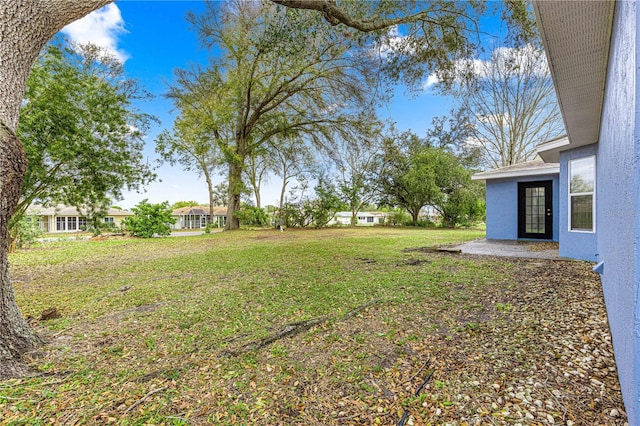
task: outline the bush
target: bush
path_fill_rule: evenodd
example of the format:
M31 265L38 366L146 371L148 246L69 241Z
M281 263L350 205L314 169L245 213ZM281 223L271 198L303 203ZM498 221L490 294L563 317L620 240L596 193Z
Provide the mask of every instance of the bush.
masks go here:
M400 225L404 225L407 223L411 222L411 216L404 210L393 210L389 215L386 222L389 225L395 226Z
M171 232L170 225L175 223L176 219L172 217L172 212L168 202L156 204L151 204L145 199L132 209L134 216L124 219L123 224L126 229L133 235L143 238L150 238L154 236L168 236Z
M254 226L263 226L267 224L269 220L267 213L261 208L259 208L245 204L243 204L239 210L235 212L235 217L239 220L241 224L245 225Z
M39 217L36 215L30 216L26 216L21 217L16 226L14 239L16 247L21 248L32 244L43 235L43 231L39 225Z

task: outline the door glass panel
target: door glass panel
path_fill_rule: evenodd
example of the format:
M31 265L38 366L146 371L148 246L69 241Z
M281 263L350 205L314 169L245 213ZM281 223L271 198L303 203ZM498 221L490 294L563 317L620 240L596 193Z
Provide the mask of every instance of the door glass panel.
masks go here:
M535 187L533 188L525 188L525 233L536 233L545 234L545 187Z

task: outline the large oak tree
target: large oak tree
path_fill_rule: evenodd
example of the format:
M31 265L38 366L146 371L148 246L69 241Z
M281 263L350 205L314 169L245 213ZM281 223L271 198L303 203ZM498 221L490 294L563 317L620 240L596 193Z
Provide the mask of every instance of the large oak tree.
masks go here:
M40 343L38 338L21 315L16 303L10 278L8 257L9 235L9 222L20 200L21 188L27 165L24 147L16 135L20 107L23 97L30 68L47 41L67 24L110 2L106 0L88 0L80 2L73 0L50 0L46 2L35 0L1 0L0 6L0 119L0 376L9 377L25 373L24 366L18 362L22 354Z
M39 340L22 317L16 304L9 274L8 253L8 225L20 199L20 190L26 167L26 159L23 147L16 135L19 112L30 68L44 45L64 26L111 2L111 0L0 0L0 128L0 375L6 377L23 373L24 369L18 362L22 353L38 344ZM386 28L406 22L412 23L417 38L404 40L408 43L404 53L411 53L411 43L420 48L421 55L399 55L414 59L404 63L428 62L432 65L439 63L446 67L446 59L450 58L446 51L460 51L469 35L466 30L470 25L459 25L464 22L472 24L473 18L457 9L438 15L437 11L432 12L434 19L428 14L414 16L426 7L431 7L432 2L415 3L402 1L368 2L347 2L327 0L272 0L292 8L318 9L329 23L336 26L337 32L342 30L339 22L363 32L373 32L375 37L382 38ZM509 1L512 13L507 17L523 22L530 22L525 0ZM418 68L409 66L407 74L410 81ZM402 59L390 64L400 70L403 64ZM445 6L454 2L437 2ZM365 9L358 12L358 3Z
M174 87L170 94L182 116L198 116L201 123L207 123L209 132L225 157L228 167L229 200L227 207L227 229L236 229L240 224L234 214L240 207L240 199L245 186L242 178L249 159L260 154L272 139L291 134L304 135L318 146L329 147L334 137L354 138L366 124L370 117L361 113L375 99L371 96L373 61L370 55L350 42L350 33L328 30L318 15L296 10L278 8L272 4L241 1L233 1L222 6L210 4L203 15L187 17L197 30L203 43L219 50L208 68L192 70L187 80L184 72L180 74L179 86Z

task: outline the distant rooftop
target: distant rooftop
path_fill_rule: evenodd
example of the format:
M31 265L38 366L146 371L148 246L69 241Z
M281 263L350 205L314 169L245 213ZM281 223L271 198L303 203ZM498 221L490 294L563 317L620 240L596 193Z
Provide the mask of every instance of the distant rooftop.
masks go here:
M60 205L46 207L39 204L33 204L27 208L27 214L31 214L43 216L72 216L85 215L87 210L81 208L79 213L77 208L72 206ZM123 209L109 208L106 216L132 216L133 212Z
M209 206L188 206L173 210L172 216L177 216L200 215L209 215L210 211ZM213 206L214 216L225 216L227 213L227 207Z

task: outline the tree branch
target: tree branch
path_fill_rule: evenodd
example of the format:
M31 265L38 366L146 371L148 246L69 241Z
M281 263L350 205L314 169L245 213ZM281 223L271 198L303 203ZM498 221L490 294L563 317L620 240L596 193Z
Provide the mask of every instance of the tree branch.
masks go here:
M326 21L333 26L343 24L347 26L363 32L371 32L380 30L401 24L411 23L425 20L428 16L428 12L424 11L409 15L384 19L380 17L371 20L361 19L356 19L350 16L342 9L337 4L335 0L271 0L273 3L287 7L297 9L314 10L322 13Z

